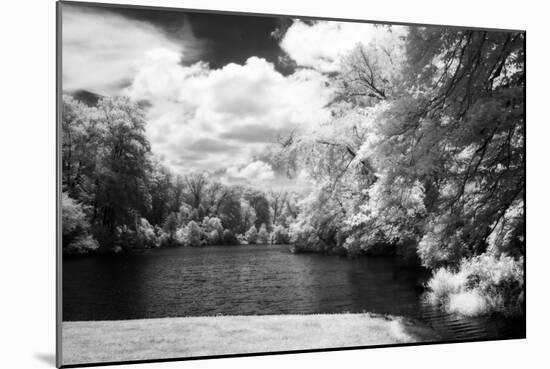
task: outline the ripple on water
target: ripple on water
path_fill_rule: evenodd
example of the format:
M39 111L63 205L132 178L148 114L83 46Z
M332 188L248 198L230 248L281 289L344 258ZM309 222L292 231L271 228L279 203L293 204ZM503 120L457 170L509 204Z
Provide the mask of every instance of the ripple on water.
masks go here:
M246 245L248 246L156 249L137 254L108 257L94 257L63 260L63 321L90 320L113 320L186 316L219 315L309 314L314 313L368 312L404 316L421 321L433 327L447 340L510 338L523 337L525 333L524 319L510 320L495 317L467 318L446 313L423 301L418 286L426 277L426 273L415 269L402 268L393 258L349 258L311 254L291 254L284 245Z

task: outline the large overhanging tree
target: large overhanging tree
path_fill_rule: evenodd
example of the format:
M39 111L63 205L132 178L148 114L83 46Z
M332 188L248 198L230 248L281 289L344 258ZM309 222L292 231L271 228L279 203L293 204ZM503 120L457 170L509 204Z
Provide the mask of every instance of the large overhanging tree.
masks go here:
M462 258L483 253L489 248L493 253L523 254L524 142L524 34L415 27L406 36L383 48L375 44L360 45L342 60L343 70L333 81L341 90L333 105L334 119L308 135L291 137L281 141L285 152L302 154L302 163L323 190L324 194L310 201L324 203L318 208L327 216L303 215L303 223L326 230L326 217L338 211L336 227L343 227L348 249L367 249L375 244L386 243L418 253L424 266L456 265Z

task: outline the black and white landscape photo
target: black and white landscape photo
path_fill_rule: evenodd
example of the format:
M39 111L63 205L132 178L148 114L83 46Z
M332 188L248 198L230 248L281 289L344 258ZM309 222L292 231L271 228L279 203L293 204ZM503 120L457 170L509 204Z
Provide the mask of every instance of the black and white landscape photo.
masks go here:
M405 25L276 16L62 2L59 6L59 233L59 365L74 365L425 343L518 339L525 337L525 32L440 26Z

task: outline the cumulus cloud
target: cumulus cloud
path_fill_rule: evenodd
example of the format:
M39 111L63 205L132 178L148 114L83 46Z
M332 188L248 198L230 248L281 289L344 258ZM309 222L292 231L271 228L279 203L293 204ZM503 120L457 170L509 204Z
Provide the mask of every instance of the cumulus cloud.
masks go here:
M110 95L119 91L121 86L128 85L132 80L136 72L136 68L144 59L148 58L151 49L161 48L181 56L183 49L181 40L178 42L169 38L160 30L149 23L130 19L108 12L86 8L64 5L63 10L62 52L63 64L63 89L67 91L79 89L84 89L104 95Z
M227 176L231 179L242 179L254 181L266 181L274 179L275 174L271 165L262 161L255 161L241 168L235 167L229 167L227 170Z
M197 63L190 66L182 66L178 61L178 55L169 49L157 49L148 53L148 58L141 63L131 85L124 92L136 100L147 99L151 104L148 114L149 122L148 132L154 151L164 156L169 165L180 171L205 169L210 170L232 167L244 167L269 144L275 142L277 135L296 129L302 129L327 120L331 116L326 106L332 97L332 91L327 86L327 78L317 71L301 69L289 76L284 76L274 69L274 65L262 58L251 57L242 65L231 63L219 69L210 69L206 63ZM203 155L191 155L199 151Z
M252 55L242 64L231 63L217 69L212 69L206 61L192 62L201 59L203 42L195 39L189 25L177 35L177 40L152 24L104 11L66 5L63 9L63 90L68 91L82 89L104 95L124 94L138 101L147 102L147 135L151 142L153 151L170 167L178 173L200 170L222 173L229 179L243 181L258 180L267 181L276 186L291 185L268 164L257 160L270 144L274 143L279 135L284 135L293 130L306 130L331 118L327 106L335 94L324 72L335 70L338 56L373 33L372 25L331 22L320 22L310 26L298 21L292 25L281 42L281 46L299 65L313 68L297 68L292 75L281 75L270 61Z
M406 27L398 26L392 26L392 32L388 32L387 27L365 23L325 21L316 22L312 26L296 19L287 31L280 43L281 48L300 66L309 67L325 73L338 71L340 67L339 62L340 57L352 50L359 43L366 44L377 40L382 41L388 37L393 37L406 33Z

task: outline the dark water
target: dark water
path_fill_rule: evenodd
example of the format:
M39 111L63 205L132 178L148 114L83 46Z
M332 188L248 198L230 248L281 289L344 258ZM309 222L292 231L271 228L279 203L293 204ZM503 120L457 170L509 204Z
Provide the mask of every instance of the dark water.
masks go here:
M400 267L396 260L388 258L350 258L309 254L291 254L285 245L157 249L136 254L113 257L97 257L63 260L63 321L92 320L110 320L208 315L224 315L365 312L399 315L420 320L438 330L444 339L475 339L524 337L525 332L523 321L513 321L500 318L462 318L444 313L437 308L423 302L421 285L428 276L416 270Z

